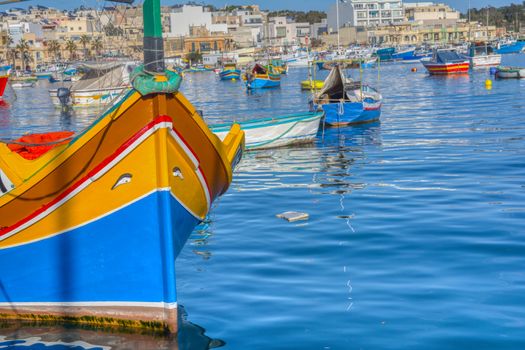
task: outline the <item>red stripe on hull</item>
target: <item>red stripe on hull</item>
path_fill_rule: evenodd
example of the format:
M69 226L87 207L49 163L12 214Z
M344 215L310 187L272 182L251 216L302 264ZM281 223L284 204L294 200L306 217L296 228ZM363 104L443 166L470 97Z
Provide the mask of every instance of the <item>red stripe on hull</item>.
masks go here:
M450 64L426 64L424 65L430 74L447 74L464 73L468 73L470 66L469 62L462 62L464 63Z
M8 80L8 76L6 75L0 77L0 98L3 97Z
M87 174L73 185L67 189L53 200L40 208L25 218L9 227L4 227L0 229L0 237L5 235L18 228L44 212L67 196L96 174L112 161L116 158L138 139L149 130L155 127L155 125L165 122L173 122L171 118L167 116L160 116L148 124L118 148L115 152L100 163Z

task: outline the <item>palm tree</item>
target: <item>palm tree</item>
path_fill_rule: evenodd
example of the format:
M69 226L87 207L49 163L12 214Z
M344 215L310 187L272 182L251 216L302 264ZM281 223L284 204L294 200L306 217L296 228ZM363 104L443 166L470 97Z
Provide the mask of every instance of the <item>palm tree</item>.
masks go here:
M58 56L60 52L61 48L61 47L60 43L56 40L51 40L47 42L47 48L49 52L53 55L55 61L58 61Z
M70 39L66 41L65 46L66 49L69 53L69 59L71 60L75 58L77 49L77 45L76 44L73 40Z
M96 37L92 42L91 47L91 49L95 51L96 55L99 56L102 49L103 49L103 45L102 41L100 37Z
M83 49L83 55L84 59L86 59L88 55L88 51L87 46L91 41L91 39L87 34L86 36L85 34L80 37L80 44L82 45Z
M30 50L29 44L25 39L21 39L17 45L16 46L16 51L20 52L20 54L22 62L22 70L26 71L26 61L28 58L29 48Z

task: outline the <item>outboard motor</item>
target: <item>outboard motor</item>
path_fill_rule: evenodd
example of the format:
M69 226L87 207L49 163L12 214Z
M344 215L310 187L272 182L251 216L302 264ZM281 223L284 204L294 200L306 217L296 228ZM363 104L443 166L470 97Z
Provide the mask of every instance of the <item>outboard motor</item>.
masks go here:
M65 87L61 87L57 89L57 98L59 99L60 103L62 106L62 108L67 108L69 105L71 94L71 92L69 88Z

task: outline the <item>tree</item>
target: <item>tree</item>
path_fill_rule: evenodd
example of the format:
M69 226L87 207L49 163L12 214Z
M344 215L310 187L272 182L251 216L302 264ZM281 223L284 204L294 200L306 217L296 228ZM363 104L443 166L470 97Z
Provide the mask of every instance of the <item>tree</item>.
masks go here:
M190 61L192 63L201 62L202 60L202 54L199 52L191 52L186 55L186 60Z
M22 70L26 70L26 61L28 61L29 57L28 55L29 53L30 48L29 44L25 39L21 39L17 45L16 46L16 51L20 53L20 55L22 62Z
M101 39L100 37L96 37L92 42L91 45L91 49L95 51L96 55L99 56L103 48L103 44Z
M55 61L58 61L61 48L61 47L60 43L56 40L51 40L47 42L46 41L47 49L51 55L53 55Z
M69 53L69 58L70 60L75 59L76 56L77 46L75 42L72 40L70 39L65 42L65 47L66 49Z
M88 55L88 51L87 46L91 41L91 39L87 34L86 36L85 34L81 36L79 41L83 48L83 55L84 59L86 59Z

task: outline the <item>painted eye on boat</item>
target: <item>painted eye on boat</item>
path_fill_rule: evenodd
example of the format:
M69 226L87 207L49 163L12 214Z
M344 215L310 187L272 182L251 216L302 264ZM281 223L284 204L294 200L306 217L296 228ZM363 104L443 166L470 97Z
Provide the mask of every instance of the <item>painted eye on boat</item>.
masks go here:
M184 178L184 177L181 171L178 167L174 167L176 168L173 168L173 175L174 177L178 177L183 180Z
M111 189L113 190L119 186L130 183L132 178L132 175L128 173L124 173L126 174L121 175L114 185L113 185Z

